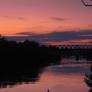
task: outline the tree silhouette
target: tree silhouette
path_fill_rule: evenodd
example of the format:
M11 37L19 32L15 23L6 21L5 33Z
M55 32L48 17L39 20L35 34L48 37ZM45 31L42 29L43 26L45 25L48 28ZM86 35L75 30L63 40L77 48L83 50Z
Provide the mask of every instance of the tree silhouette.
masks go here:
M14 85L18 83L34 81L36 81L32 79L34 78L38 78L38 74L41 69L49 65L56 64L60 64L61 58L67 58L73 56L78 60L82 57L87 60L92 61L92 48L88 49L89 48L73 48L75 49L69 48L59 48L56 46L50 46L40 45L38 42L26 40L23 42L9 41L5 38L1 37L0 40L0 85L2 84L4 87L8 85ZM88 79L92 78L92 76L89 77L91 78L87 77ZM89 83L89 80L86 80L87 83ZM8 81L10 81L10 83L5 83ZM78 47L77 45L76 47ZM31 74L33 75L30 75Z
M0 76L1 74L0 79L0 87L3 88L7 87L7 85L13 86L17 84L22 84L22 82L26 82L26 83L30 82L34 82L38 80L39 76L39 73L41 73L41 69L53 63L53 64L57 64L61 60L61 56L60 52L58 48L52 46L48 47L43 45L42 47L39 43L38 43L34 41L25 40L24 42L8 41L6 38L1 37L0 40Z

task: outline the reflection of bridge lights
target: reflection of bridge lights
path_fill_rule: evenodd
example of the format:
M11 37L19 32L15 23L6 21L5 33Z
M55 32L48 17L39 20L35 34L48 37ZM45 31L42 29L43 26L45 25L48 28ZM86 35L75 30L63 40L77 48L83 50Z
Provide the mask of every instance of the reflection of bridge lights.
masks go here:
M81 2L85 5L83 6L89 7L87 6L92 6L92 0L81 0Z

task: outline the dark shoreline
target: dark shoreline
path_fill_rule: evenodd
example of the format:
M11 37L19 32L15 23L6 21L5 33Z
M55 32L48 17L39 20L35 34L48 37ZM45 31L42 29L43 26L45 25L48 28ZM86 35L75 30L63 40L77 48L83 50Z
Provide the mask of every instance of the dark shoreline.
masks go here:
M75 49L61 48L61 49L55 46L48 46L48 47L44 45L40 45L40 44L34 41L30 41L26 40L27 41L17 43L16 41L9 41L4 38L0 38L0 80L1 88L4 88L8 86L6 85L10 85L13 86L17 84L22 84L23 82L27 83L30 82L34 82L39 80L39 74L43 72L44 67L48 66L52 64L60 64L61 59L65 57L67 58L73 56L77 59L75 60L79 60L80 58L81 57L89 61L92 61L92 48L88 49Z

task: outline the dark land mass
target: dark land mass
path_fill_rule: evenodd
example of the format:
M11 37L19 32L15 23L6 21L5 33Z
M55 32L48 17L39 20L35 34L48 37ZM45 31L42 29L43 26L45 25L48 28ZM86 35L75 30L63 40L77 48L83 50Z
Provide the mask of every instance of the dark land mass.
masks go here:
M13 85L22 84L24 82L26 83L39 81L39 74L42 73L43 68L49 65L56 64L60 64L61 59L65 57L69 58L67 57L75 56L76 60L79 60L80 58L81 57L86 59L87 60L92 61L92 48L88 49L75 49L61 48L61 49L55 46L49 46L41 45L38 43L34 41L30 41L26 40L24 42L8 41L8 40L4 38L0 38L0 82L1 88L6 88L8 84L11 87L15 86Z
M27 41L17 43L16 41L9 41L4 38L0 38L0 80L1 88L4 88L8 86L6 85L10 85L10 87L11 87L18 84L22 84L23 82L27 83L30 82L34 82L39 80L39 75L42 71L44 67L52 64L59 64L60 62L61 57L59 49L53 46L45 47L47 46L42 45L42 47L39 43L32 41L25 40Z

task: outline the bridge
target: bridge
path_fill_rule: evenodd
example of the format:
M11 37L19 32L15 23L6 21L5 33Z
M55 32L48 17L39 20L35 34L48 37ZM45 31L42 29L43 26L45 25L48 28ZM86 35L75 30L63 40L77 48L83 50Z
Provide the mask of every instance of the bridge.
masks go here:
M72 49L88 49L92 48L92 45L57 45L56 47L60 48L61 49L67 49L65 48Z

